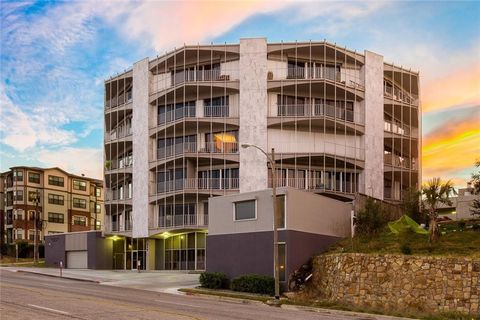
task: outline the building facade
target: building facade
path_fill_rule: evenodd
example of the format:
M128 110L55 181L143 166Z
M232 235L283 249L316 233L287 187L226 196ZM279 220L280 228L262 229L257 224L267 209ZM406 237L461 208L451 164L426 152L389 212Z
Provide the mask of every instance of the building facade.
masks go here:
M14 167L0 175L0 184L1 206L0 211L4 223L2 228L4 233L2 240L8 243L14 243L18 241L34 242L35 236L35 229L37 229L37 240L43 241L45 235L60 233L93 230L102 230L104 226L103 181L71 174L59 168L43 168L19 166ZM37 212L37 228L35 228L35 212Z
M264 156L253 148L240 149L242 143L254 144L266 150L276 149L277 186L287 186L317 193L328 193L351 199L355 193L362 193L384 200L399 201L403 190L419 187L420 175L421 116L419 100L419 74L385 62L382 56L368 51L359 53L325 42L268 43L266 39L241 39L239 44L186 46L153 59L144 59L134 64L133 68L105 81L105 137L106 231L121 237L115 256L121 269L135 267L139 263L145 269L205 269L205 241L208 225L208 197L262 190L272 186L272 173Z

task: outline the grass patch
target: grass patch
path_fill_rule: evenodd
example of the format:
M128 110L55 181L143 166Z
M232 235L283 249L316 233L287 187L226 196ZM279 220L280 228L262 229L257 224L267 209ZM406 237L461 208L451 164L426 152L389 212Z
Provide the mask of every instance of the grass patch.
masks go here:
M266 295L238 293L233 291L227 290L206 289L202 288L182 288L177 291L195 294L212 295L222 297L242 299L247 300L251 300L265 302L271 299L271 297Z
M44 259L40 259L37 264L34 264L33 259L31 258L19 258L17 262L15 258L15 257L6 256L2 256L0 260L0 266L8 266L29 267L45 267L45 263Z
M387 227L381 232L376 235L365 237L356 236L352 239L345 239L339 242L330 248L327 253L362 253L385 254L404 254L421 255L444 256L460 256L465 257L480 258L480 232L469 229L461 230L454 222L447 225L442 224L441 229L443 233L438 242L431 245L428 239L428 235L425 235L408 232L399 235L391 234Z

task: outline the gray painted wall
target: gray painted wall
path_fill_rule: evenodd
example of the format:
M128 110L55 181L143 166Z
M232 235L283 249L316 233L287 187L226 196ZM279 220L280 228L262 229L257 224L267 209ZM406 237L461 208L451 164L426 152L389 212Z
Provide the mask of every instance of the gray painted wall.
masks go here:
M89 232L87 237L88 249L88 261L87 261L89 269L113 269L113 240L103 237L101 231L97 232Z
M54 235L45 235L45 265L48 267L59 267L60 260L61 262L62 260L64 267L66 262L65 241L65 234L56 234Z
M134 156L133 167L133 175L134 179L133 188L132 211L132 220L133 224L132 231L132 236L135 238L148 237L148 220L149 204L148 200L149 194L149 177L148 154L149 138L148 134L149 112L149 72L148 68L149 64L148 57L134 64L133 69L133 88L132 92L133 100L132 128L133 134L133 152Z
M365 167L364 174L365 188L364 192L368 195L380 199L384 200L384 105L383 82L383 56L374 53L369 51L365 51L365 64L364 68L365 82L365 116Z
M267 43L266 38L261 38L255 39L240 39L240 46L239 77L240 80L239 117L240 124L239 133L239 142L254 144L266 150L267 146L267 107L268 103L267 88ZM240 149L240 192L247 192L255 190L261 190L267 188L267 161L264 155L254 148Z

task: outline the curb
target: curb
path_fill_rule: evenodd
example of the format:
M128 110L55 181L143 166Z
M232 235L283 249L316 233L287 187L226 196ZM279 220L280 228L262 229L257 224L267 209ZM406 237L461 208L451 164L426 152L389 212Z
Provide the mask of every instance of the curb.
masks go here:
M100 284L103 281L87 279L78 278L67 276L62 276L50 274L42 273L33 271L19 270L15 270L15 272L29 273L30 274L41 275L45 276L58 278L63 279L73 280L87 282Z
M371 319L371 320L382 319L400 320L403 319L411 319L413 318L398 317L386 315L357 312L351 311L339 310L323 308L306 306L286 304L282 304L280 307L287 310L303 311L307 311L321 313L329 314L333 315L338 314L342 315L359 317L366 320Z
M253 300L242 298L227 297L214 295L213 294L196 292L182 292L187 296L200 296L207 299L212 300L218 301L231 302L239 304L260 305L264 305L265 303L261 301Z

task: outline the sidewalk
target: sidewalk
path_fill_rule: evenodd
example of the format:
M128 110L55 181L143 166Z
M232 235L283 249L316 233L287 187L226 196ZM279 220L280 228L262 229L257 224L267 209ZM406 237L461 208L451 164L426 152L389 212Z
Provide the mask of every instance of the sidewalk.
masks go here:
M195 287L199 285L199 274L191 274L179 271L144 271L140 272L128 270L101 270L79 269L63 269L62 274L63 278L85 281L95 282L100 284L120 287L131 288L160 292L177 293L176 288ZM13 272L23 272L39 274L49 276L60 277L60 272L58 268L49 268L19 267L1 267L0 270L7 270Z

